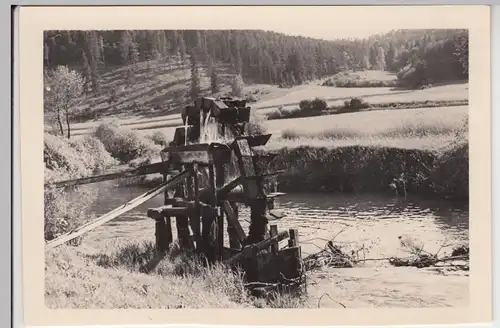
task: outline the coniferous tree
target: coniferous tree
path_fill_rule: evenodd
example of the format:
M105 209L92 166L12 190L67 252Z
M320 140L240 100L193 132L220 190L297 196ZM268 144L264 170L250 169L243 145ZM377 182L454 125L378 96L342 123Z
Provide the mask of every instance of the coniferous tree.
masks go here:
M190 56L191 58L191 81L190 96L193 101L199 97L201 93L200 81L198 73L197 64L197 60L196 56L193 51Z
M215 68L213 68L211 72L210 78L211 86L211 92L213 95L217 94L220 90L219 85L218 76Z

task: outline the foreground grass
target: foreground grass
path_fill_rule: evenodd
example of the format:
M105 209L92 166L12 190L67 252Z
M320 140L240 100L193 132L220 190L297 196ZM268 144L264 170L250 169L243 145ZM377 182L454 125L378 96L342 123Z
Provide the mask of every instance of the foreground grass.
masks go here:
M145 309L202 308L237 308L278 307L289 308L306 306L301 299L279 294L267 300L251 297L246 289L243 274L233 271L222 265L207 267L203 265L202 261L192 256L180 253L178 249L174 249L151 274L139 273L139 268L151 259L155 252L152 242L122 244L106 250L106 253L86 254L73 247L63 247L48 251L46 257L45 299L48 308L58 308L113 309L128 308Z

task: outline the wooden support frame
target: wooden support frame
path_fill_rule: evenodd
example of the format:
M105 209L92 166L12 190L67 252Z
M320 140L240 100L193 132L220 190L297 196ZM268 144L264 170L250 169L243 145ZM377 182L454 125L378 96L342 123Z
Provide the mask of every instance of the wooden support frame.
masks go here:
M249 246L243 248L242 252L227 260L226 263L231 264L243 259L256 252L258 252L271 246L271 244L277 241L278 242L289 237L289 231L283 231L274 236L253 245Z

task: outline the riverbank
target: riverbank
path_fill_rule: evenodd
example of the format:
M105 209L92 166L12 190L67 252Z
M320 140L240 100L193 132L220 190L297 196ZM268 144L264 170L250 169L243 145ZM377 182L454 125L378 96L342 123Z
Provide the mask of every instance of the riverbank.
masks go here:
M295 148L282 148L276 151L277 156L271 164L270 170L286 170L283 174L278 177L279 189L284 192L333 192L348 193L371 192L394 193L398 195L416 194L431 198L440 198L467 201L469 196L468 189L468 142L460 141L450 145L446 148L436 151L375 146L347 146L334 148L303 146Z
M405 257L409 255L400 245L399 235L406 232L415 240L415 246L425 239L425 252L448 254L454 246L468 243L468 211L447 202L410 199L406 201L400 198L375 195L299 195L291 194L278 199L277 207L286 213L286 218L278 223L280 229L299 228L303 258L315 253L332 237L347 255L352 250L362 249L358 256L369 261L355 264L353 268L332 268L327 265L308 272L308 294L303 298L289 298L285 295L270 301L253 298L239 288L245 282L219 265L211 271L204 268L191 258L175 251L161 263L157 271L148 275L139 272L138 267L151 257L155 231L154 223L144 215L148 207L162 205L161 198L90 232L79 246L50 250L46 256L47 270L47 305L51 307L88 307L101 308L124 307L141 308L209 307L218 306L227 308L236 307L341 307L337 301L349 308L378 307L429 307L468 306L468 272L437 267L424 268L394 267L383 257ZM99 188L97 214L105 212L123 202L124 198L142 193L143 189L135 187L133 194L129 189L117 187L111 183ZM194 285L199 293L186 292L182 298L183 289ZM241 207L242 218L247 217L248 209ZM90 282L85 278L91 275L97 277ZM134 295L133 299L125 300L125 295ZM242 220L243 228L248 229L248 223ZM369 260L383 258L378 261Z

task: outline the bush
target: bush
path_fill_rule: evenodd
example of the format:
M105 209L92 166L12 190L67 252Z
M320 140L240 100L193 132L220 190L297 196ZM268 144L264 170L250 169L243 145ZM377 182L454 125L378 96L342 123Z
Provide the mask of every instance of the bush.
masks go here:
M311 109L312 107L312 101L308 100L302 100L301 102L300 100L299 107L302 111L303 110Z
M48 241L73 230L92 220L94 216L88 212L88 206L96 197L96 190L76 188L70 193L66 191L52 187L44 187L44 239ZM83 238L82 237L74 239L70 242L71 246L80 244ZM79 201L74 201L76 199Z
M141 136L129 129L118 126L116 123L104 123L99 125L94 134L104 145L105 149L115 158L123 163L127 163L135 159L143 157L151 157L156 155L161 151L161 147L157 145L150 139Z
M75 140L69 140L63 137L45 134L44 143L45 182L51 182L65 179L78 178L91 175L95 173L106 169L116 164L116 162L105 149L103 144L95 138L90 136ZM48 186L44 188L44 234L45 240L50 240L73 229L82 225L93 217L87 212L88 206L96 196L95 190L78 188L68 191ZM79 238L71 242L77 245L83 239Z
M155 131L151 136L148 137L153 141L154 144L159 145L163 147L165 147L168 145L169 141L168 142L167 137L163 132L159 131Z
M315 98L311 103L311 108L315 110L320 110L318 111L326 110L327 108L327 104L325 100L317 98Z
M252 113L250 119L250 121L246 124L245 129L245 134L250 135L262 135L266 133L268 129L264 126L265 118L263 116L255 114L255 112L250 112Z
M44 158L45 168L56 173L45 177L57 176L64 178L77 178L96 173L106 169L116 164L116 160L112 158L105 148L101 141L91 136L87 136L80 139L73 140L69 140L65 138L48 134L44 134Z
M303 100L299 102L299 109L302 110L315 110L319 111L326 110L327 108L327 104L325 100L318 98L316 98L312 100Z
M362 109L368 108L369 104L360 98L355 97L350 100L349 102L347 99L344 103L344 107L339 109L340 114L341 113L352 112L356 112Z

